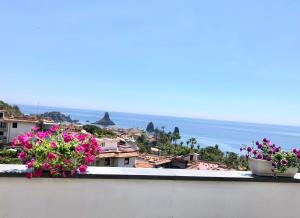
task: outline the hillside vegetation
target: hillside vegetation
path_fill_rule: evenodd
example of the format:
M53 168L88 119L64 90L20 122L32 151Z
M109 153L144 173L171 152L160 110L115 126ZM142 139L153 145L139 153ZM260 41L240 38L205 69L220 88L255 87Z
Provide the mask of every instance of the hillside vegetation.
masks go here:
M0 110L6 110L6 115L9 116L23 116L23 114L17 105L10 105L1 100L0 101Z

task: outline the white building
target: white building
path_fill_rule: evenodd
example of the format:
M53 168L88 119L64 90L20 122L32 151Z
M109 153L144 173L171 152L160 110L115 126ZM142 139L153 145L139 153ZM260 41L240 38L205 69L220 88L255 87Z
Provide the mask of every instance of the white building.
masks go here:
M97 139L98 143L103 146L102 147L103 153L99 155L99 157L95 164L97 166L118 167L135 167L136 159L138 155L138 150L137 146L133 143L131 142L127 142L120 138L111 139L107 138L103 138L101 139Z
M40 122L41 122L41 120L31 117L26 116L20 117L7 117L6 115L6 111L4 110L0 110L0 144L6 144L12 142L13 138L14 138L23 133L25 133L29 131ZM43 120L44 124L53 124L54 122L47 120Z

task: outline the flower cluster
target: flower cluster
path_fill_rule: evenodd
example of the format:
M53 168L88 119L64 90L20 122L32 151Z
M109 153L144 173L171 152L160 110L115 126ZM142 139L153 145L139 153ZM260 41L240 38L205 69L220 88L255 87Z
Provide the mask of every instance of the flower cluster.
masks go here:
M291 167L295 167L299 168L300 166L300 150L294 148L291 152L283 151L281 147L271 143L268 139L264 138L261 142L257 141L258 142L253 142L253 146L243 145L240 149L241 152L246 151L246 158L250 158L268 161L272 162L272 170L275 176L278 173L284 173L287 169Z
M12 140L12 147L19 146L22 148L18 156L19 159L26 165L30 172L26 174L29 179L33 176L40 177L44 171L49 171L52 176L61 176L66 177L66 173L69 172L73 176L78 170L81 174L87 171L87 166L92 164L95 160L97 155L98 155L103 151L93 136L85 132L75 133L77 132L67 132L60 129L58 125L53 125L49 130L43 131L37 127L33 127L32 131L22 134Z

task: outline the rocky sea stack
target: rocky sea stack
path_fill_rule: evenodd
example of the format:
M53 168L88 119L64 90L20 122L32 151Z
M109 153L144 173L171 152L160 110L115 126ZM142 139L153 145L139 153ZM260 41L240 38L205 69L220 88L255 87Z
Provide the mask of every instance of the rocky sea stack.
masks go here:
M110 126L112 126L116 124L112 121L111 120L109 116L109 113L107 112L106 111L104 117L100 120L94 123L95 124L97 124L105 127Z

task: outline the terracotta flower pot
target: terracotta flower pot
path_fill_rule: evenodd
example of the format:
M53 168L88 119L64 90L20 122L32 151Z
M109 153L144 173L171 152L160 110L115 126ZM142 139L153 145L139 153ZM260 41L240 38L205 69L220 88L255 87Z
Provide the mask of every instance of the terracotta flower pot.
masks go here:
M273 176L272 167L272 163L271 161L261 160L250 158L249 159L249 166L251 170L254 175L263 176ZM294 177L297 172L298 172L298 168L291 167L287 169L286 172L282 173L278 173L277 176L282 177Z

